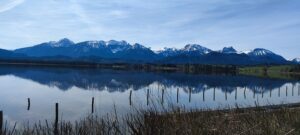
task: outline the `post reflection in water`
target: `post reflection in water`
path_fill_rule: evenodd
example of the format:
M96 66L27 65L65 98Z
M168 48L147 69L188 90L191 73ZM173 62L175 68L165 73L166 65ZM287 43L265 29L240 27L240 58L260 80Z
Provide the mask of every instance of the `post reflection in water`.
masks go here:
M250 76L226 75L212 75L198 74L198 75L179 73L156 73L150 72L128 71L89 69L78 68L74 69L67 68L9 67L0 66L0 88L1 92L0 99L0 110L3 110L5 119L9 121L37 121L43 119L53 119L53 104L58 102L60 106L59 112L64 120L76 120L89 114L91 109L91 98L92 100L92 113L103 115L111 112L115 106L119 114L125 114L130 111L132 107L139 107L145 109L149 108L158 101L159 105L168 105L170 104L184 106L185 108L204 109L220 109L228 107L233 107L237 104L243 107L255 106L257 104L261 105L289 103L300 103L300 86L298 80L288 79L290 80L278 79L262 78ZM281 94L281 87L286 89L285 96ZM294 94L295 88L298 88L298 94ZM273 92L278 93L278 96L272 96Z

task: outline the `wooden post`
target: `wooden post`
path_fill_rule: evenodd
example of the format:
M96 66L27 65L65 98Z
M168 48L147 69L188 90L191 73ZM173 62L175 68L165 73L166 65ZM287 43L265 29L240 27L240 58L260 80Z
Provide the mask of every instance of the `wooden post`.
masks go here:
M147 107L149 104L149 98L150 94L149 96L150 92L149 94L149 89L147 89Z
M278 91L278 95L280 98L281 93L281 89L279 87Z
M94 97L92 97L92 113L94 113Z
M227 100L227 89L225 89L225 100Z
M213 99L215 102L215 89L214 87L213 95Z
M189 102L191 102L191 88L189 88Z
M254 89L253 93L253 97L255 100L256 91Z
M294 84L292 87L292 96L294 96Z
M235 100L237 100L237 87L235 90Z
M244 93L244 99L246 99L246 90L247 88L245 86Z
M286 96L288 96L288 87L286 85Z
M265 92L261 91L262 99L264 97L264 93Z
M203 101L205 101L205 88L203 91Z
M132 90L130 90L129 101L130 107L132 104Z
M28 100L28 104L27 109L29 112L31 104L30 102L30 98L26 99Z
M3 111L0 111L0 134L2 134L3 128Z
M179 101L179 88L177 88L177 104Z
M57 135L58 135L59 131L58 133L58 126L59 112L59 105L57 102L55 105L55 123L54 127L55 125L54 130L54 134Z
M165 103L164 102L164 89L162 89L162 95L161 104Z

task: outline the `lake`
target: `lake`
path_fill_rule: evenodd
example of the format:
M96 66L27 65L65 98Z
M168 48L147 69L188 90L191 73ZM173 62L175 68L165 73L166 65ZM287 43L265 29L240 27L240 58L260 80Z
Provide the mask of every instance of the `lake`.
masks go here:
M55 103L59 103L59 109L60 119L74 121L91 114L91 107L93 96L95 100L94 110L96 114L103 115L113 112L115 107L118 114L125 114L137 107L146 109L154 104L171 105L178 105L194 109L222 109L238 105L242 107L249 107L259 105L274 105L296 103L300 103L300 82L295 79L280 79L262 78L250 76L232 75L218 75L196 74L129 71L101 69L69 68L24 67L10 66L0 66L0 108L4 113L4 118L9 124L20 123L33 123L42 120L54 120L55 110ZM28 107L28 98L30 98L30 107Z

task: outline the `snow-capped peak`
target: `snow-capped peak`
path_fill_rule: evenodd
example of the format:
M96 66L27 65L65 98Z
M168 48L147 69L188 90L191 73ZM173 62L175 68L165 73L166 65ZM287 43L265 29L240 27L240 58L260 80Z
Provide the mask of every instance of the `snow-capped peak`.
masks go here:
M200 45L196 44L188 44L181 50L186 51L196 51L201 53L202 54L206 54L212 51L212 50L209 49Z
M133 47L130 45L130 44L123 40L121 41L111 40L107 42L106 43L107 47L114 53L116 53L122 51L127 50Z
M101 40L99 41L93 40L95 41L89 41L85 42L88 43L86 44L94 48L99 48L101 46L105 46L106 44L106 42Z
M58 41L52 41L48 42L50 46L55 47L60 47L67 46L75 44L75 43L67 38L64 38Z
M157 51L158 52L173 52L178 51L178 49L173 47L171 48L165 47L161 50Z
M124 45L128 45L130 44L123 40L121 41L111 40L106 43L109 47L109 45L120 46Z
M254 49L254 50L247 53L249 55L259 56L263 56L267 55L274 54L273 52L266 49L261 48L258 48Z
M229 47L224 47L221 52L224 53L237 53L237 51L231 46Z
M252 50L249 50L245 51L241 51L241 53L246 54L250 54L248 53L252 52Z
M179 50L178 49L173 47L174 48L170 48L164 47L163 50L156 51L156 53L161 55L164 56L173 56L179 53Z

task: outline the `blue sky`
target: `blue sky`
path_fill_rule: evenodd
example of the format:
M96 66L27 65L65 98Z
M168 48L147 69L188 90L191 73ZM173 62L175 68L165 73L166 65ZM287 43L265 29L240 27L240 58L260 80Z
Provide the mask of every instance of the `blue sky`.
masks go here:
M9 49L13 49L32 45L47 41L56 40L66 37L76 42L87 40L125 40L131 43L139 43L156 50L165 47L175 47L180 48L189 43L196 43L215 50L220 49L225 46L232 46L241 51L256 48L266 48L274 52L282 55L288 59L300 56L300 0L0 0L0 48Z

